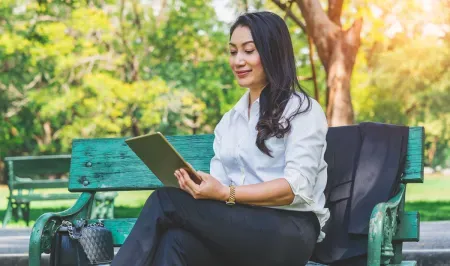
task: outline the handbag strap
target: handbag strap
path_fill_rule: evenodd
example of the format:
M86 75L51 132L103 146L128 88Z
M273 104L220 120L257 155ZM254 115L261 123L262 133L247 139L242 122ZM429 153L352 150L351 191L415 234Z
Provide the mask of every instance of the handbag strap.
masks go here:
M79 240L82 236L81 231L78 233L74 233L73 229L73 225L70 221L64 220L61 225L67 227L68 233L70 238L73 239ZM104 225L101 220L100 222L89 224L88 223L87 227L96 227L101 226L99 227L104 227ZM79 219L83 221L84 221L84 225L86 224L86 220L82 219Z

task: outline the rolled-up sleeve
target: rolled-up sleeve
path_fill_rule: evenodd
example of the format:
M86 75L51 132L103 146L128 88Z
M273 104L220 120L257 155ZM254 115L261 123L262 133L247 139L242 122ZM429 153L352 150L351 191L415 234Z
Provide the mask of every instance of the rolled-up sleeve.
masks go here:
M323 160L324 150L326 147L326 136L328 128L326 118L322 109L318 103L313 100L311 109L308 112L297 115L291 122L291 129L285 138L285 163L284 178L288 181L295 196L291 205L301 203L305 203L309 205L314 204L314 188L320 167Z
M230 183L229 178L228 178L220 157L220 150L222 143L222 136L224 132L224 126L226 126L226 122L228 114L227 112L222 118L215 128L214 133L214 142L213 144L214 156L211 160L210 165L210 174L220 182L224 185L228 186Z

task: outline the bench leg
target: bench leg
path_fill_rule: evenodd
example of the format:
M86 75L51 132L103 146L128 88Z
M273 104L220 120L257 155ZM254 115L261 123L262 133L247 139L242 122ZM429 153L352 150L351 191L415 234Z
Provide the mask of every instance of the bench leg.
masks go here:
M5 228L7 224L10 220L12 217L12 203L10 198L8 201L7 209L6 209L3 221L2 227Z
M13 201L11 202L12 210L12 216L15 222L16 220L16 223L19 219L19 210L17 202Z
M104 200L100 202L97 202L97 207L96 205L97 213L97 218L100 219L104 219L106 218L107 204L107 200Z
M16 219L17 221L25 219L24 218L22 204L24 203L17 203L15 204L16 214Z
M94 200L93 204L92 206L91 219L114 219L114 199L105 199L103 200Z
M29 226L30 212L30 202L28 202L23 204L22 203L23 209L23 216L25 220L27 228Z
M114 219L114 203L115 199L112 199L109 203L108 207L107 218L110 219Z
M38 226L38 228L36 228L36 223L33 227L30 237L29 248L29 250L28 255L29 253L28 264L30 266L41 266L41 256L42 252L41 248L42 234L48 233L45 229L45 225L43 228ZM37 222L38 224L39 222L39 218Z
M29 266L41 266L41 253L39 249L37 248L33 249L30 249L29 252Z
M23 220L26 222L26 226L29 226L29 213L30 207L29 209L30 202L21 202L15 204L16 212L17 213L16 216L17 221L19 220Z
M98 217L98 208L97 204L98 206L97 200L94 199L91 206L91 210L90 219L97 219Z
M104 208L103 214L104 218L109 219L114 219L114 203L115 199L113 198L111 199L109 199L105 200L103 208Z

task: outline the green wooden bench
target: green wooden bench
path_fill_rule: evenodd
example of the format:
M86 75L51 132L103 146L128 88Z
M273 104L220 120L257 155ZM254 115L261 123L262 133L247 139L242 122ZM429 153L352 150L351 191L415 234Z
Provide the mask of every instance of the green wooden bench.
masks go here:
M29 249L29 266L35 266L40 265L41 253L49 253L52 238L62 220L75 220L81 218L87 218L90 206L97 192L112 191L152 190L163 186L159 181L126 145L123 138L107 138L103 139L78 139L73 141L72 148L72 158L69 185L69 191L83 193L73 207L60 213L47 213L41 216L35 224L31 235ZM419 241L419 216L417 212L404 212L404 206L406 183L415 182L423 182L423 149L424 129L419 127L411 127L409 137L406 173L403 177L403 182L399 193L386 203L380 203L374 208L370 222L370 228L368 258L368 265L417 265L412 261L402 261L402 243L406 241ZM195 135L193 136L173 136L168 138L172 145L192 164L194 168L209 173L210 160L213 155L213 135ZM104 225L113 232L114 246L121 246L127 237L135 222L136 218L104 219ZM90 222L98 221L95 219Z
M28 227L29 222L30 204L33 201L73 200L80 198L80 193L71 193L67 191L68 183L68 179L48 179L48 175L66 175L69 173L71 161L71 155L48 155L44 156L27 156L5 157L5 176L7 176L7 181L9 189L8 203L3 222L4 228L13 217L15 220L24 219ZM96 195L96 199L93 203L94 207L91 215L94 217L113 218L113 210L114 202L117 192L111 192ZM66 190L64 192L48 193L50 189L59 189L57 188ZM44 193L40 189L45 189Z

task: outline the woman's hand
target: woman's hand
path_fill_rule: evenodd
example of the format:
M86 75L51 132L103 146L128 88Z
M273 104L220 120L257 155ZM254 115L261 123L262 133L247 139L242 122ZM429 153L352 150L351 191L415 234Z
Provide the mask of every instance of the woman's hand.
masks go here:
M180 188L185 191L192 195L196 199L209 199L222 201L226 201L229 196L229 188L225 186L212 176L206 173L199 171L196 172L201 180L201 184L196 184L190 177L186 170L180 169L175 171L175 176L177 177Z

